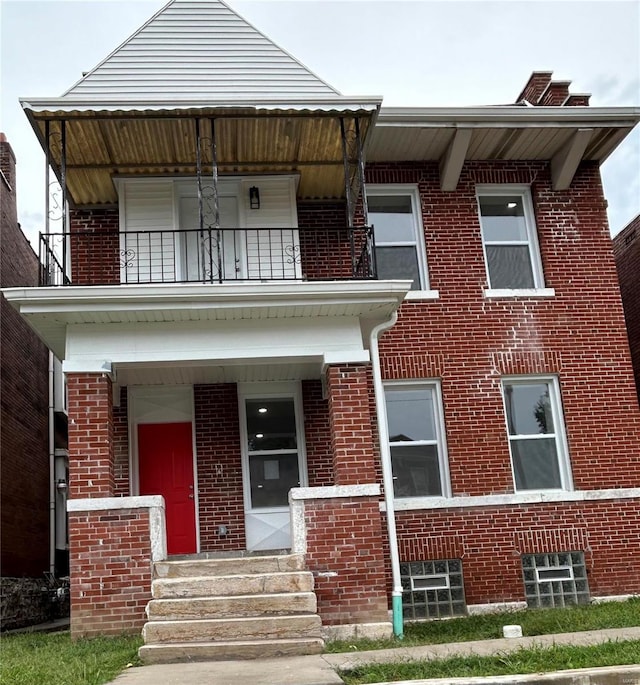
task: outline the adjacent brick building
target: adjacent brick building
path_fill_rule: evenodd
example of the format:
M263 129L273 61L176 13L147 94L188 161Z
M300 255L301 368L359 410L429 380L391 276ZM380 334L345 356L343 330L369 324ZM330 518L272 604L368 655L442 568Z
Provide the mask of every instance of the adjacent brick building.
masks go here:
M170 556L211 556L288 549L301 553L314 576L319 615L328 634L386 633L402 619L423 619L512 606L550 606L639 593L640 570L623 560L640 552L640 417L598 166L640 119L633 108L594 108L547 72L535 72L513 105L475 108L381 108L380 99L341 96L217 0L173 0L125 44L60 98L32 99L22 105L57 167L66 169L66 202L74 201L67 232L46 254L48 281L38 288L6 291L6 295L63 361L69 387L71 496L72 630L76 635L139 629L153 578L151 564ZM235 30L220 70L216 40ZM159 47L154 37L160 29L175 38ZM190 69L196 52L203 69Z
M20 576L41 577L49 568L49 485L48 404L48 349L2 295L1 301L2 329L2 344L0 368L2 397L1 451L2 489L1 563L3 576ZM0 282L3 287L37 286L39 278L39 260L21 230L17 220L15 158L11 147L2 134L0 138L1 192L1 267Z
M613 241L614 250L627 328L637 390L640 398L640 215L638 215L619 233L615 237Z

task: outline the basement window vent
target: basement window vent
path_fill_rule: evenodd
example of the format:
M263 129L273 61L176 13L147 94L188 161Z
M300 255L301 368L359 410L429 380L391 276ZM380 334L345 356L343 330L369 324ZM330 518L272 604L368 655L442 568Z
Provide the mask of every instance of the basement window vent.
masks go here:
M465 615L467 614L462 573L462 564L460 560L429 560L413 562L401 562L400 569L403 591L403 617L408 620L431 619Z
M527 603L530 608L560 607L579 604L589 604L590 598L586 569L583 552L575 551L546 554L522 555L523 576Z

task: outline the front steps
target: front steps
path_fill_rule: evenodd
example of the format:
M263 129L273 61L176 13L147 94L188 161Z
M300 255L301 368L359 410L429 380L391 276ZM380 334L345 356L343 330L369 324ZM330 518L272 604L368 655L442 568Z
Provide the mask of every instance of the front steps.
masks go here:
M147 607L148 620L143 630L144 644L139 651L140 658L145 664L232 659L246 659L321 653L324 644L320 634L321 620L317 614L312 574L304 569L304 557L300 555L278 555L274 556L248 556L199 560L164 561L155 564L152 586L152 600Z

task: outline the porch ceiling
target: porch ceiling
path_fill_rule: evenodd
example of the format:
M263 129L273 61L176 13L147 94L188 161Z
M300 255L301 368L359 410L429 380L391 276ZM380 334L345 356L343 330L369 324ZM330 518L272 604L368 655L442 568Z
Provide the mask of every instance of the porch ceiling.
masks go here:
M115 364L112 370L119 385L126 386L216 384L221 383L256 382L271 382L316 379L320 378L324 361L322 356L300 360L282 359L265 362L220 365L190 364L155 365L151 364Z
M45 121L50 121L49 150L54 169L59 173L61 154L60 120L65 120L67 188L72 202L77 205L95 205L117 203L117 195L113 180L117 176L146 175L196 175L196 121L200 120L203 149L203 173L212 172L209 144L211 137L211 120L215 119L215 135L219 174L245 174L297 172L300 176L298 196L305 199L328 199L344 197L343 155L340 128L340 117L344 117L349 127L358 117L362 141L366 139L380 102L374 99L347 107L337 99L323 105L305 104L243 106L189 107L171 109L153 108L135 110L119 105L115 109L64 105L61 109L49 108L53 103L42 104L22 103L43 148L47 149Z

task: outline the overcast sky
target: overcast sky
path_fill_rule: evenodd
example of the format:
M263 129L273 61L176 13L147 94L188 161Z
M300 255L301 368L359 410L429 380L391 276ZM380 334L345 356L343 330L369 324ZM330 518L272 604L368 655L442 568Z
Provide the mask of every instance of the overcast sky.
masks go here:
M591 106L640 106L640 0L489 1L485 0L408 1L394 0L227 0L227 4L329 83L347 95L382 95L384 106L484 105L512 103L533 70L553 70L555 79L572 80L571 92L591 92ZM0 76L1 92L0 129L5 132L18 158L18 216L32 244L39 230L44 230L44 155L17 101L20 96L58 96L114 49L166 3L161 0L0 0ZM640 212L640 130L638 126L602 167L611 231L615 234Z

